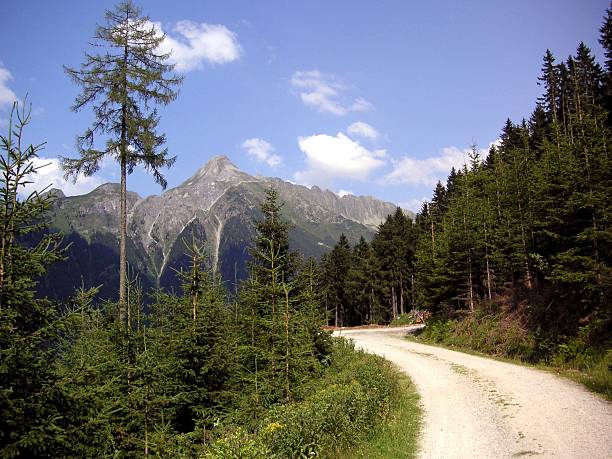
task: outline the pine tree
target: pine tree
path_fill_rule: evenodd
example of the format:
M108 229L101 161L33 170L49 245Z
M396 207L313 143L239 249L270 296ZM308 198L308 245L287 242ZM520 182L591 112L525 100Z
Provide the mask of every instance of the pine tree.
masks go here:
M263 218L255 222L257 237L249 252L252 259L250 266L251 271L254 276L260 278L260 282L271 282L270 272L273 267L269 258L270 251L275 252L275 258L278 262L278 272L281 279L289 282L295 274L297 266L297 254L289 250L289 235L290 225L282 217L283 204L279 202L278 191L272 187L265 189L265 198L260 209Z
M553 126L555 143L559 146L559 129L560 123L559 106L558 106L561 95L561 82L560 69L555 63L555 59L550 50L547 49L543 62L542 74L538 79L544 87L544 95L539 99L539 103L544 107L546 114L550 117L549 122Z
M608 126L612 126L612 7L609 7L606 11L603 24L600 29L600 37L599 41L603 48L606 57L605 64L606 71L605 82L605 101L604 106L608 113Z
M104 157L111 157L119 162L121 175L120 217L119 308L119 317L121 324L126 322L126 292L127 258L126 250L127 230L126 184L128 175L140 164L153 175L156 182L165 188L167 183L159 169L173 165L176 157L169 157L167 149L163 147L166 137L156 131L159 120L156 110L150 107L154 104L167 105L177 97L175 89L181 82L181 78L171 74L173 66L167 63L170 54L161 54L157 49L164 39L131 0L127 0L106 13L106 24L96 29L94 46L104 49L102 53L86 55L85 63L78 69L65 67L66 73L82 90L71 109L78 112L91 104L95 117L93 125L77 138L77 145L80 157L76 159L63 158L62 165L67 176L77 177L81 173L87 176L96 173ZM95 147L96 136L109 137L103 149Z
M353 247L352 262L346 279L347 298L351 301L348 313L350 325L362 325L374 322L375 312L378 309L376 292L377 288L375 277L375 264L374 255L370 245L362 236L357 244Z
M314 345L315 356L319 362L326 361L329 355L331 346L329 333L322 330L322 327L328 323L327 311L324 306L324 284L323 271L314 258L309 257L302 265L295 280L296 302L303 316L311 341Z
M7 136L0 135L0 406L0 452L3 457L48 457L52 455L62 455L69 441L66 435L66 422L62 415L63 397L57 387L53 367L57 355L54 348L57 344L60 324L57 306L46 299L35 299L36 279L43 275L50 264L63 258L59 246L62 238L55 234L43 234L49 223L46 216L54 197L35 192L22 196L30 175L38 172L34 162L44 144L26 146L25 129L30 121L30 109L15 102L11 111Z
M247 422L253 422L260 416L264 409L275 403L290 401L298 397L301 387L312 368L317 367L315 345L317 337L309 323L313 317L313 292L300 291L300 284L304 290L304 278L300 283L296 278L297 257L289 248L289 225L281 216L282 203L278 203L277 191L271 188L266 191L266 198L260 207L263 218L255 223L256 234L251 246L250 278L241 286L239 299L241 318L240 324L242 328L239 360L243 370L240 383L243 387L245 395L239 403Z
M351 248L345 235L342 233L338 241L323 263L324 277L324 281L326 285L327 300L327 306L328 310L331 315L330 319L334 326L341 327L346 325L346 308L350 301L347 290L347 285L346 283L349 270L352 263L352 259Z
M387 217L386 221L381 224L372 242L372 247L377 266L377 281L379 285L379 291L382 297L381 303L390 305L386 315L382 320L392 320L407 311L408 305L414 308L416 295L414 290L415 282L415 266L416 232L412 221L403 213L402 209L398 207L395 212Z

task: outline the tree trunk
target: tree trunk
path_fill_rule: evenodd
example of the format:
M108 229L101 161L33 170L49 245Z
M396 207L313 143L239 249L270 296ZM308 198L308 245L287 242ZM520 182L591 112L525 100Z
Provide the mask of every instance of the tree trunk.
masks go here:
M126 316L126 286L127 264L126 249L127 227L127 211L126 207L127 185L127 157L128 153L127 142L127 92L128 88L127 77L128 43L127 29L126 27L123 62L123 98L122 102L121 141L120 147L121 163L120 219L120 247L119 274L120 278L119 283L119 318L121 326L125 324ZM129 19L129 12L126 15L126 24Z
M289 291L286 285L283 282L283 287L285 295L285 361L285 398L287 402L291 399L290 391L290 387L289 372L290 368L289 359L290 354L289 343Z
M411 274L411 310L414 310L415 308L415 282L414 269L413 272Z
M490 269L489 259L488 246L487 227L485 221L483 221L484 232L485 240L485 253L486 271L487 281L488 299L491 300L492 298L491 280Z
M396 319L397 317L397 301L396 297L395 288L393 285L391 288L391 293L392 313L392 319Z
M400 315L402 315L405 313L404 306L404 297L403 280L401 272L400 273Z
M126 325L127 306L126 299L126 292L127 288L126 284L127 270L126 248L127 228L126 192L126 158L124 152L121 159L121 183L120 206L120 244L119 253L120 257L119 264L119 316L120 324Z
M369 303L369 308L368 319L368 323L372 323L373 313L373 302L374 294L373 287L370 288Z
M473 314L474 310L474 293L473 289L472 270L471 256L468 255L468 268L469 272L468 279L468 297L470 310Z
M198 280L199 276L199 269L197 256L194 252L192 262L192 290L191 294L192 310L192 319L195 324L197 317L197 305L199 288L199 284Z
M431 221L431 233L432 253L432 258L434 259L436 258L435 243L435 235L434 226L433 215L430 215Z
M334 309L335 315L334 322L334 326L337 327L338 327L338 308L337 303Z

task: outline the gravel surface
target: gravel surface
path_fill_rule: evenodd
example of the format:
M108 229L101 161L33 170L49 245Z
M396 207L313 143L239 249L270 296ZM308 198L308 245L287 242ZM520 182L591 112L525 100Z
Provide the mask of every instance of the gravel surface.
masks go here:
M535 456L565 458L612 458L612 404L589 392L578 384L544 371L409 341L401 339L411 327L392 329L339 330L333 334L353 339L357 346L369 352L383 356L395 363L412 378L420 395L424 413L424 426L421 436L419 458L498 458Z

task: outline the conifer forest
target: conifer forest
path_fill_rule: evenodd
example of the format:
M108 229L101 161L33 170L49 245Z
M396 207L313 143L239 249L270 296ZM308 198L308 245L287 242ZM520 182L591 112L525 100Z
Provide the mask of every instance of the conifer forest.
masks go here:
M71 109L88 114L89 126L75 123L78 151L61 161L66 177L92 176L109 160L119 172L117 299L102 299L99 286L75 285L73 295L63 302L37 293L48 269L67 259L70 248L61 232L50 230L50 215L57 197L49 188L23 194L44 145L27 131L36 121L28 97L14 103L8 126L0 126L0 458L89 457L247 458L345 457L377 427L392 420L404 387L397 369L384 358L360 351L331 332L345 327L426 324L415 340L455 347L565 370L596 392L612 397L612 9L607 10L599 33L606 60L599 63L586 43L578 43L574 54L564 58L544 49L540 73L532 76L542 90L531 114L520 120L507 120L485 156L474 144L464 167L452 169L445 182L440 182L414 217L399 207L379 225L372 239L345 234L320 259L303 255L290 244L293 228L277 188L269 186L254 218L245 279L228 286L211 262L210 247L194 238L182 238L185 266L174 270L180 290L146 287L130 263L127 180L134 169L145 169L163 189L167 184L165 170L177 160L165 145L158 108L175 103L183 80L159 48L162 39L139 8L129 0L106 12L80 67L63 67L78 92Z

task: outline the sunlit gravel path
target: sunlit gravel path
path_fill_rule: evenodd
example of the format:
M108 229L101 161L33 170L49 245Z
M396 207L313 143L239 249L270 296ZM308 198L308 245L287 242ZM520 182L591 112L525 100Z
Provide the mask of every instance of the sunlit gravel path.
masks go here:
M404 327L393 329L344 329L334 334L352 339L358 347L391 360L412 378L420 395L424 413L424 425L420 441L420 458L499 458L532 456L566 458L612 458L612 404L591 393L576 383L540 370L409 341L402 338L411 328Z

